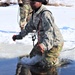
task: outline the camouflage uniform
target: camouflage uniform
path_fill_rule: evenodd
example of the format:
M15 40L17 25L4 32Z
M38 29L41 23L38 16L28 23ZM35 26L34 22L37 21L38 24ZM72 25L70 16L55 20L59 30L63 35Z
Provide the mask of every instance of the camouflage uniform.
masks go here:
M38 37L40 36L39 42L44 48L44 54L46 59L49 63L54 64L56 63L58 57L63 45L63 38L60 32L60 31L56 25L55 25L53 16L51 15L53 14L48 11L43 12L42 15L41 14L42 11L47 10L43 5L42 5L40 9L35 13L33 11L33 15L30 20L27 24L24 30L21 31L19 35L21 35L23 37L28 34L28 33L34 31L32 30L36 30L38 32L39 31L38 26L40 19L40 15L41 17L41 22L40 29L40 33ZM37 52L38 54L38 50L35 49L38 47L35 46L31 52L30 54L31 56L36 55Z
M31 70L31 74L34 75L58 75L57 67L55 66L53 66L48 69L46 68L42 70L42 69L43 68L39 69L36 67L32 67Z
M32 57L36 55L36 54L44 56L44 59L38 63L39 66L39 63L44 63L44 65L45 63L44 68L46 68L46 69L51 67L52 66L56 66L56 65L58 58L59 55L61 50L62 50L63 44L63 38L58 27L56 25L54 21L54 19L52 13L48 11L46 11L47 9L42 5L36 13L33 11L32 15L29 21L25 27L25 29L20 32L19 35L19 36L23 37L27 35L28 33L34 31L32 30L36 30L37 33L37 35L39 31L38 39L39 37L38 41L39 42L35 45L30 54L30 57ZM37 45L38 43L42 45L44 49L44 53L42 55L37 48ZM43 66L39 67L43 69ZM50 74L44 74L47 75L52 75ZM35 75L40 75L41 74L37 74ZM34 75L36 74L32 74ZM17 37L18 39L18 36Z
M30 1L28 0L18 0L18 1L20 8L20 25L21 29L23 29L28 21L31 15L31 12L32 10L30 6Z

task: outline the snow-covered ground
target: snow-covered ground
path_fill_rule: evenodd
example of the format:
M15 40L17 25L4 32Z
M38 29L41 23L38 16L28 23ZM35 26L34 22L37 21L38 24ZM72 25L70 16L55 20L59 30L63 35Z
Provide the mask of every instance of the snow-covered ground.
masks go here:
M75 0L49 0L49 3L58 3L59 5L59 3L63 4L74 5L75 3L74 4ZM0 2L8 2L6 1L11 2L18 2L18 0L0 0Z
M25 54L29 54L29 53L33 46L32 37L31 39L32 35L31 37L32 34L31 33L26 36L23 40L17 40L16 42L12 41L12 37L14 34L18 34L20 32L19 23L19 10L18 5L10 5L12 6L4 7L0 7L0 75L14 75L15 73L16 65L18 61L17 57ZM47 6L47 7L51 12L52 10L53 16L54 14L55 21L58 27L59 27L64 38L64 46L62 51L60 55L60 58L67 58L72 60L75 61L75 7L67 7L63 6L63 7L61 6L57 7L53 6ZM36 44L37 39L35 42ZM65 75L64 73L63 75Z

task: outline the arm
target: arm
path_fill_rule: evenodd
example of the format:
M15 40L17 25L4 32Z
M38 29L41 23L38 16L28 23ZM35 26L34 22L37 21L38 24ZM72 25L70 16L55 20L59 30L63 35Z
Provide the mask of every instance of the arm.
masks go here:
M27 35L29 33L33 31L32 22L31 24L32 20L30 20L25 27L26 28L22 30L19 34L20 35L23 37Z
M13 37L12 38L14 42L16 39L19 40L26 36L28 33L33 31L33 29L31 23L32 25L31 21L33 20L30 20L30 22L28 22L25 28L26 29L24 29L17 35L13 35Z
M54 20L51 13L47 11L48 12L44 12L42 16L42 18L43 16L42 21L43 19L42 24L44 32L43 35L43 39L41 43L42 47L43 45L44 50L50 50L53 46L53 40L54 36L53 31L54 33L53 29L53 25L52 25L54 21Z

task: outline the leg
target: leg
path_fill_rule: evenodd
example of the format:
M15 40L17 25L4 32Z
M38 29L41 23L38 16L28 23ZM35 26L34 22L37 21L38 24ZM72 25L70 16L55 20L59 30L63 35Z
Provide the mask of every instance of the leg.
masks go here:
M60 52L62 48L62 44L61 46L54 46L50 51L46 51L45 54L46 57L47 55L46 59L50 65L54 66L58 66L59 62L59 59L58 59Z
M40 70L38 69L37 68L35 72L35 69L33 70L31 70L32 75L58 75L57 67L56 66L52 66L51 68L50 66L50 69L45 68L43 71L42 68L40 66L41 69ZM31 68L33 69L35 67ZM42 71L41 72L41 70L42 70Z
M22 66L19 62L17 65L16 74L14 75L19 75L21 71Z
M28 4L22 4L24 5L20 7L20 24L21 30L24 29L25 26L29 20L31 15L30 12L30 5Z
M14 75L31 75L30 70L23 65L19 63L17 65L16 74Z
M24 27L26 23L25 13L24 9L25 11L24 5L22 6L20 6L20 26L21 30L25 28Z
M31 75L30 70L24 66L22 66L21 71L19 75Z

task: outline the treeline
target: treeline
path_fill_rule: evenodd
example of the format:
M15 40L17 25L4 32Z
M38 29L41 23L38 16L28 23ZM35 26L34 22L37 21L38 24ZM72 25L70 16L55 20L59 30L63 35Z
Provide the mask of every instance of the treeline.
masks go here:
M19 0L11 0L13 1L9 0L5 0L4 2L1 0L0 1L0 6L4 6L5 7L10 5L11 4L17 4L18 2L17 1ZM48 5L51 6L64 6L69 7L73 6L73 5L62 3L63 2L59 3L54 1L52 2L49 1Z
M16 0L10 1L12 0L4 0L6 1L0 0L0 6L9 6L11 4L17 4L17 1Z

